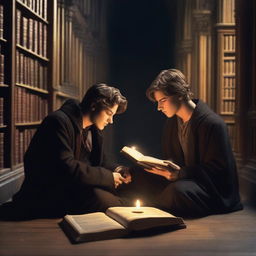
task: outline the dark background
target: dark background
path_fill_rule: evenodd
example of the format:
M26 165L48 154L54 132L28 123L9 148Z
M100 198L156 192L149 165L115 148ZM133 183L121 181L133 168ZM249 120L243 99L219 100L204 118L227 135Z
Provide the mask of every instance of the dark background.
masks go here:
M166 118L162 113L158 112L156 104L151 102L146 98L145 91L160 71L167 68L174 67L175 21L175 1L156 0L152 1L148 0L112 0L110 3L110 10L108 20L109 55L110 61L110 84L120 88L121 92L128 100L128 109L124 114L116 115L114 119L114 125L109 128L111 131L108 135L108 140L111 145L112 151L119 161L124 161L124 157L120 156L119 152L122 147L126 145L130 146L134 145L144 154L161 157L161 144L163 124Z

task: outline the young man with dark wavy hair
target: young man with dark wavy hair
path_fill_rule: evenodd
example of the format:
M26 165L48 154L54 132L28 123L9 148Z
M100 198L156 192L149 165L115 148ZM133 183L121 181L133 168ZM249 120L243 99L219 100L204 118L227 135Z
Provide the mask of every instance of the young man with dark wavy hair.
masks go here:
M182 216L195 217L218 213L223 213L237 210L242 208L240 201L236 166L229 140L226 125L222 119L208 107L205 103L200 100L191 98L192 94L190 90L190 87L181 71L174 69L170 69L161 71L146 92L148 98L152 101L157 103L157 109L163 113L167 118L163 136L163 146L165 159L170 159L181 166L181 170L177 172L158 169L145 170L158 177L156 187L158 187L158 192L154 191L155 195L155 203L160 207L169 210L175 214ZM151 188L155 187L152 183Z
M123 113L126 109L127 105L127 101L117 88L112 87L105 84L96 84L89 88L84 97L81 103L72 99L67 100L60 109L48 115L44 120L33 137L24 157L24 161L25 179L19 192L14 195L12 204L0 208L0 215L3 215L3 210L11 218L30 218L62 216L67 213L83 213L97 211L103 211L112 206L118 206L122 205L122 200L115 195L115 191L118 186L123 183L129 183L130 176L124 177L119 173L123 168L110 162L104 150L104 140L101 131L109 124L113 124L113 117L117 114Z

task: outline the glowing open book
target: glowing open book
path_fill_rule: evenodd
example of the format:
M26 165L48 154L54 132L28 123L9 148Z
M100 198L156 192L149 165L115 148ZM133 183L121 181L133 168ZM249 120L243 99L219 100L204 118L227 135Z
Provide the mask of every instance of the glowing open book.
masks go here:
M134 207L112 207L107 209L106 213L99 212L77 215L66 215L60 223L60 226L73 243L85 242L92 241L110 239L122 237L144 231L164 231L164 228L168 228L168 230L174 230L187 227L186 226L182 218L173 215L169 213L153 207L142 207L138 209Z
M171 171L172 170L180 170L180 166L179 166L171 161L172 160L163 160L149 156L146 156L141 153L135 149L127 146L126 146L122 148L121 153L124 153L129 158L134 161L138 164L145 168L149 168L149 169L153 168L166 169Z

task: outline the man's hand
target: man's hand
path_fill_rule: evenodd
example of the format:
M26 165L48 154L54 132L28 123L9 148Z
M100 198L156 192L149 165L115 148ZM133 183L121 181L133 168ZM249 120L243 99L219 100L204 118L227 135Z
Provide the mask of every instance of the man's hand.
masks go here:
M153 168L151 169L143 169L146 171L157 175L162 176L168 180L173 181L177 180L178 176L178 174L175 170L175 172L171 172L167 170L163 169Z
M124 183L128 184L129 183L130 183L132 179L131 176L130 172L128 167L124 166L120 166L116 168L115 171L116 172L121 174L125 179Z
M115 187L116 188L124 182L125 182L125 178L119 173L117 172L113 172L113 175Z

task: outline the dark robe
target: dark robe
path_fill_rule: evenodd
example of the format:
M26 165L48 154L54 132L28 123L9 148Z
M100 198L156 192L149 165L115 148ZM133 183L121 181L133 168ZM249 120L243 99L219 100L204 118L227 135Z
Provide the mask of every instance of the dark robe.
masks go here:
M45 118L33 137L24 157L24 163L25 179L20 190L13 198L13 204L18 207L22 215L47 216L62 215L71 210L83 207L87 210L95 203L95 194L93 188L99 188L104 190L110 194L114 191L114 183L112 171L118 166L108 161L108 158L104 152L103 138L101 131L94 126L90 128L92 135L92 151L86 153L84 139L82 135L82 113L78 102L68 99L60 109L50 114Z
M185 180L196 183L207 195L209 199L206 204L209 213L217 213L234 211L242 208L240 201L236 163L232 151L226 125L219 115L213 112L206 104L199 100L195 100L196 106L190 120L190 134L188 135L189 147L189 151L187 157L187 162L185 166L184 155L179 140L178 136L177 117L175 116L167 120L164 130L163 144L164 148L164 158L171 159L182 167L180 173L178 182Z
M154 206L169 211L177 216L188 217L201 217L211 214L224 213L242 209L239 193L237 173L235 161L230 144L226 125L223 120L204 103L195 99L196 106L190 120L188 138L188 152L185 159L179 139L178 130L177 116L167 119L163 134L163 143L164 159L170 159L181 166L181 171L173 175L177 177L175 181L170 181L161 176L149 173L140 168L136 167L132 170L132 183L130 184L129 197L134 199L139 197L145 205Z

